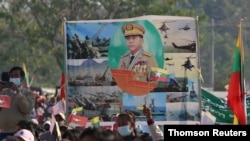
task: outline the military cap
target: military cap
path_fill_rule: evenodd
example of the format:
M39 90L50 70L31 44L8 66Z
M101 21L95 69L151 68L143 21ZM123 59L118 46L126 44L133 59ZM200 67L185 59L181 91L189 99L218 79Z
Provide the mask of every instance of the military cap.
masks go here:
M128 36L139 35L143 36L145 32L145 30L141 25L133 23L134 24L130 23L129 24L125 24L122 28L122 32L124 33L124 36Z

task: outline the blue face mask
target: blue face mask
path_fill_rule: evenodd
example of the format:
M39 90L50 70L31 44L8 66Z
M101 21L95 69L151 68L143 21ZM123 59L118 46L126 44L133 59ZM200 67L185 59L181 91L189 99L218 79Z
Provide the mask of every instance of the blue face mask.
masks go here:
M10 77L9 82L13 82L16 86L20 86L21 84L20 78L11 78Z
M121 136L127 136L131 134L131 131L129 125L125 126L118 127L118 131Z

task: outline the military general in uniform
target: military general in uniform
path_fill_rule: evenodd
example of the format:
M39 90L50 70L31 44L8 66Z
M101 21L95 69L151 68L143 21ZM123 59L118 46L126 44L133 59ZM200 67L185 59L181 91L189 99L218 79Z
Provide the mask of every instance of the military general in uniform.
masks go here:
M152 67L158 67L158 65L155 58L153 54L149 52L144 50L143 47L145 30L141 25L133 23L129 23L122 26L122 31L124 35L129 52L124 55L120 58L119 67L119 69L125 69L133 71L135 80L146 81L150 81L151 66Z

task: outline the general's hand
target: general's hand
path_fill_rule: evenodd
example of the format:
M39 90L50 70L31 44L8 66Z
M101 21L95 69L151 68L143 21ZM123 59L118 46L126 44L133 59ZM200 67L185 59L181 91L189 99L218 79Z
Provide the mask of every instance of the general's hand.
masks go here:
M151 112L150 108L146 105L143 105L143 113L147 118L147 120L151 120L153 118Z

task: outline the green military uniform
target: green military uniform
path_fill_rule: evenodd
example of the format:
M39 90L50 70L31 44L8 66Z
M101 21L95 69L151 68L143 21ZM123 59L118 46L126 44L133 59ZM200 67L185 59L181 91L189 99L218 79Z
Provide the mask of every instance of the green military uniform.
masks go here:
M142 53L137 56L131 63L132 64L128 64L130 63L130 53L128 53L122 56L120 60L119 67L121 69L125 69L132 70L134 73L134 79L136 80L145 81L149 81L151 71L151 67L158 67L157 63L152 53L145 51L142 50Z

